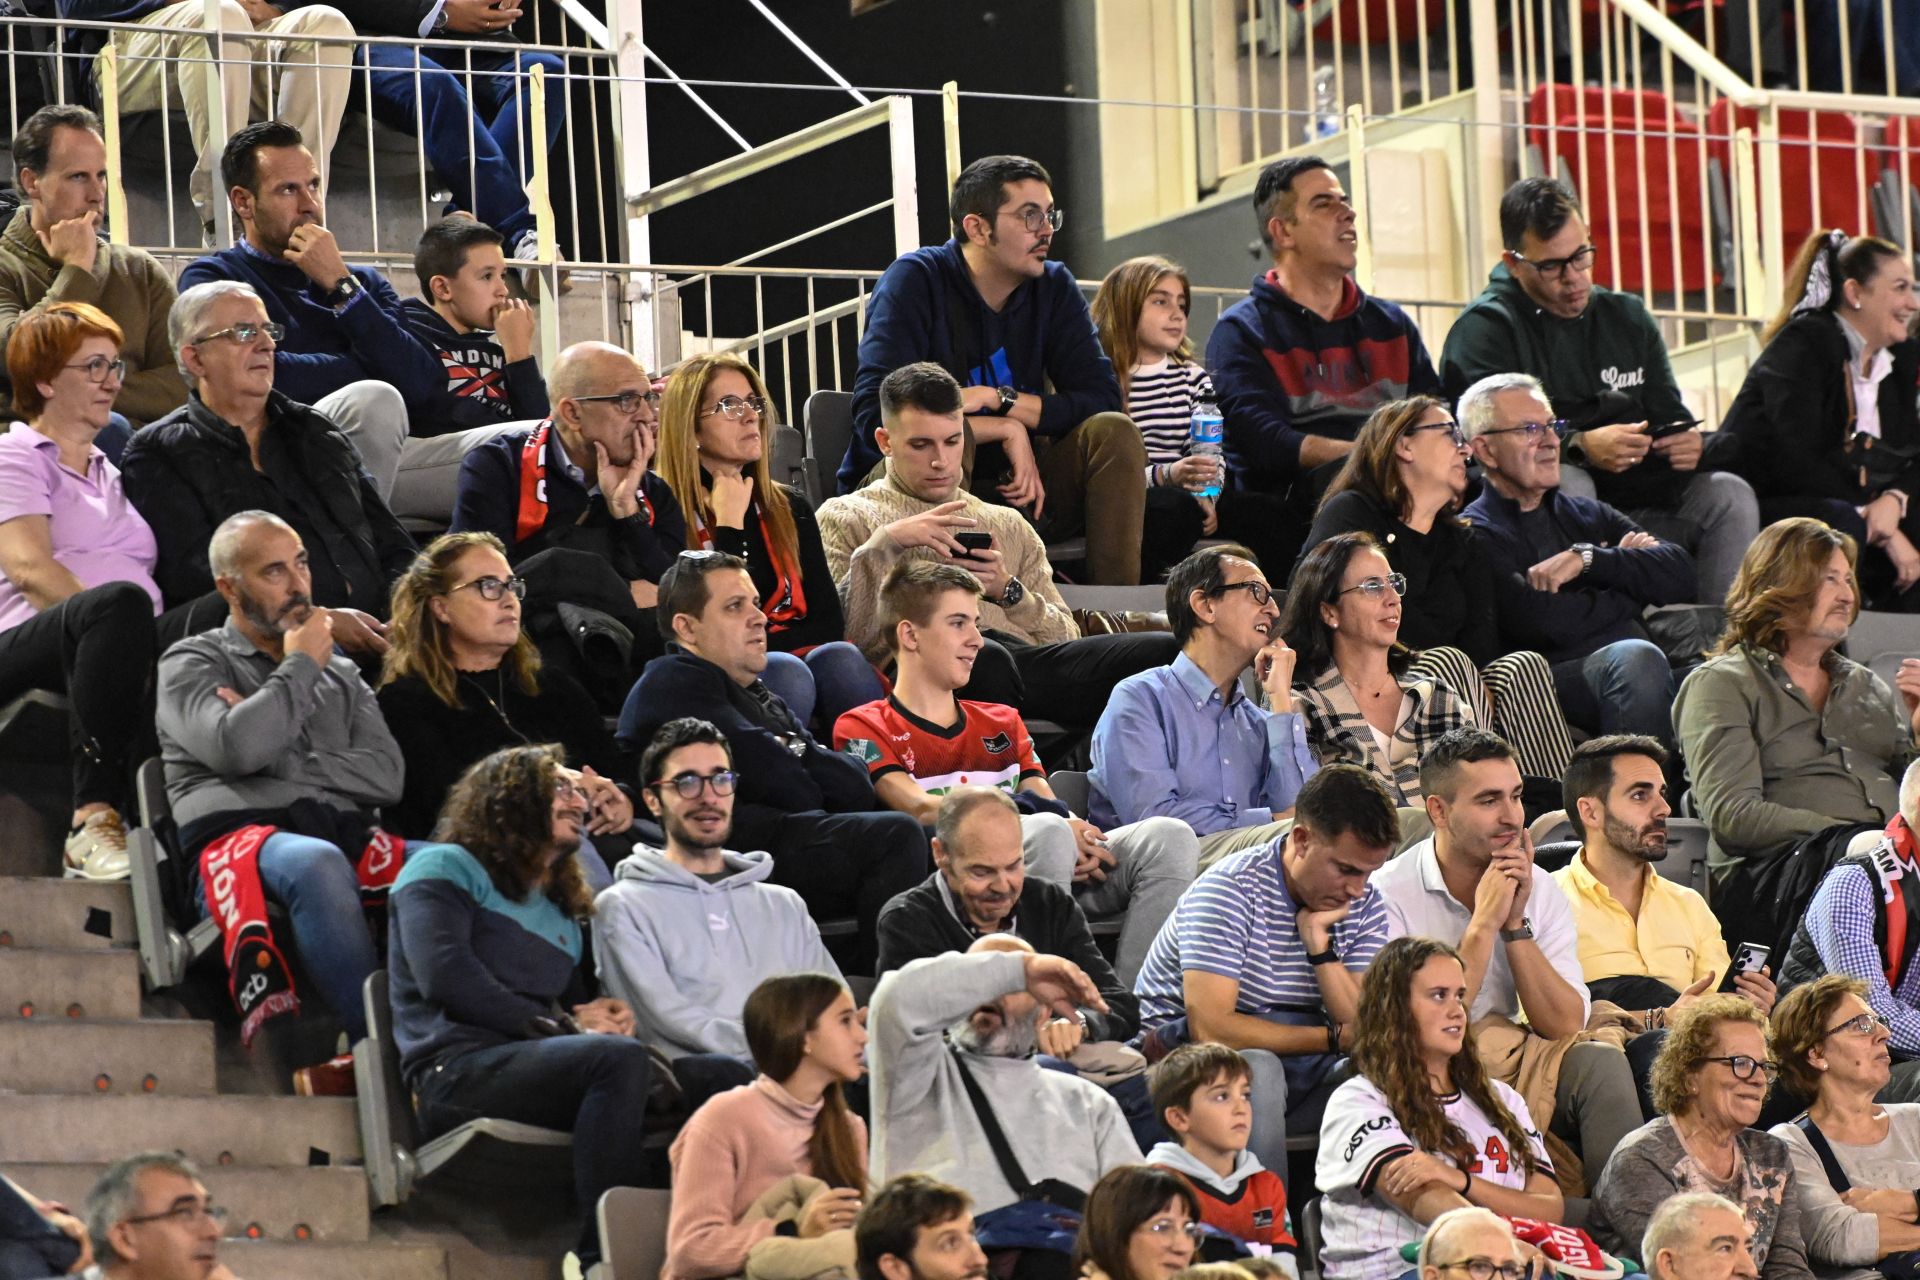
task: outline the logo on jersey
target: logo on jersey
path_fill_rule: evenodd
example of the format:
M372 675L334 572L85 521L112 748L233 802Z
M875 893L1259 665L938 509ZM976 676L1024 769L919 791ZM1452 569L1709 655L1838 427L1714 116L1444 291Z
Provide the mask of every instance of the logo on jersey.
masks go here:
M1005 731L990 737L985 737L981 739L983 747L988 753L996 755L1003 754L1009 751L1012 746L1010 735Z
M849 739L845 751L869 766L877 763L883 758L878 744L869 739L861 738Z
M1274 1212L1269 1206L1255 1209L1252 1218L1255 1229L1260 1230L1270 1229L1273 1225L1274 1219Z
M1374 1117L1360 1125L1353 1133L1346 1148L1343 1158L1350 1162L1364 1141L1367 1134L1390 1126L1395 1123L1394 1118L1390 1115Z

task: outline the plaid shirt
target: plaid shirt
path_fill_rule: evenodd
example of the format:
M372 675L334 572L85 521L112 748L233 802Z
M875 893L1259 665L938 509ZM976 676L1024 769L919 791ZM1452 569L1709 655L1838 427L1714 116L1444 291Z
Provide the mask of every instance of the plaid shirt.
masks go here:
M1447 731L1476 723L1471 711L1448 687L1430 678L1400 677L1398 683L1413 705L1390 738L1390 751L1383 756L1372 730L1336 665L1328 667L1314 684L1295 690L1309 746L1321 766L1342 763L1360 765L1380 779L1403 807L1418 807L1423 801L1418 779L1420 759Z

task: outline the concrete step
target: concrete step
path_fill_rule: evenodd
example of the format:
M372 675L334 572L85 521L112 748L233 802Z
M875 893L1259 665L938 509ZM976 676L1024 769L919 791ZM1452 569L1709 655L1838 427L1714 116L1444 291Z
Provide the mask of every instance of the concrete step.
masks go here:
M403 1280L450 1280L445 1249L432 1245L295 1243L235 1240L221 1244L218 1259L235 1275L245 1277L272 1277L276 1280Z
M66 948L28 949L14 947L0 949L0 1021L13 1015L48 1020L65 1018L133 1020L141 1016L141 987L137 953L130 950L75 949Z
M275 1167L206 1165L201 1171L213 1201L229 1210L227 1229L230 1236L296 1243L365 1243L369 1238L369 1206L366 1178L358 1167ZM6 1176L42 1197L79 1206L107 1166L102 1164L8 1164Z
M358 1161L361 1151L353 1098L190 1097L142 1095L64 1096L0 1095L0 1163L105 1163L145 1149L180 1150L200 1164L301 1166Z
M137 946L130 888L126 883L104 883L45 877L0 877L0 948L57 948L94 950Z
M214 1029L212 1023L180 1020L101 1021L15 1018L0 1021L0 1080L16 1091L44 1094L119 1094L212 1095L216 1087Z

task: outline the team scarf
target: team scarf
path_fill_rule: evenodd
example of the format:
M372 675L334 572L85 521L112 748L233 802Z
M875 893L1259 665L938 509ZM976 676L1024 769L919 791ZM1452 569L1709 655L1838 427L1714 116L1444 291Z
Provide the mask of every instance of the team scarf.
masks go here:
M520 497L517 511L515 535L516 544L527 540L544 529L549 513L549 506L546 483L547 447L552 421L546 418L537 426L523 445L520 462ZM654 524L654 512L643 485L636 489L636 497L648 527Z
M797 561L792 554L779 548L771 536L764 508L756 496L753 510L759 523L762 544L766 548L777 578L770 599L760 606L768 619L767 629L770 634L776 634L803 621L807 615L806 600ZM703 550L714 550L714 539L696 503L693 514L695 536Z
M1890 850L1893 856L1891 863L1883 854L1875 858L1886 910L1885 972L1890 988L1897 987L1901 976L1906 949L1908 921L1903 880L1914 871L1920 855L1920 841L1903 816L1896 814L1886 827L1883 851Z
M206 845L199 862L208 911L221 933L231 996L242 1017L241 1042L247 1048L266 1019L298 1010L300 1003L288 965L273 936L258 864L259 852L278 827L258 823L243 827ZM384 904L404 860L404 840L374 828L355 866L364 910L384 921Z

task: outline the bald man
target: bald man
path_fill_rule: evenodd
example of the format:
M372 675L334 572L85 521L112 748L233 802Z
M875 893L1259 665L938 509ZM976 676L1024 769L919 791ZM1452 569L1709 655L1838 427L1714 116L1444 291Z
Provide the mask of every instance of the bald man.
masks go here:
M1473 1268L1472 1264L1484 1260L1493 1270L1489 1280L1523 1280L1532 1251L1519 1244L1506 1220L1487 1208L1462 1205L1434 1216L1421 1241L1417 1266L1419 1280L1463 1280Z

